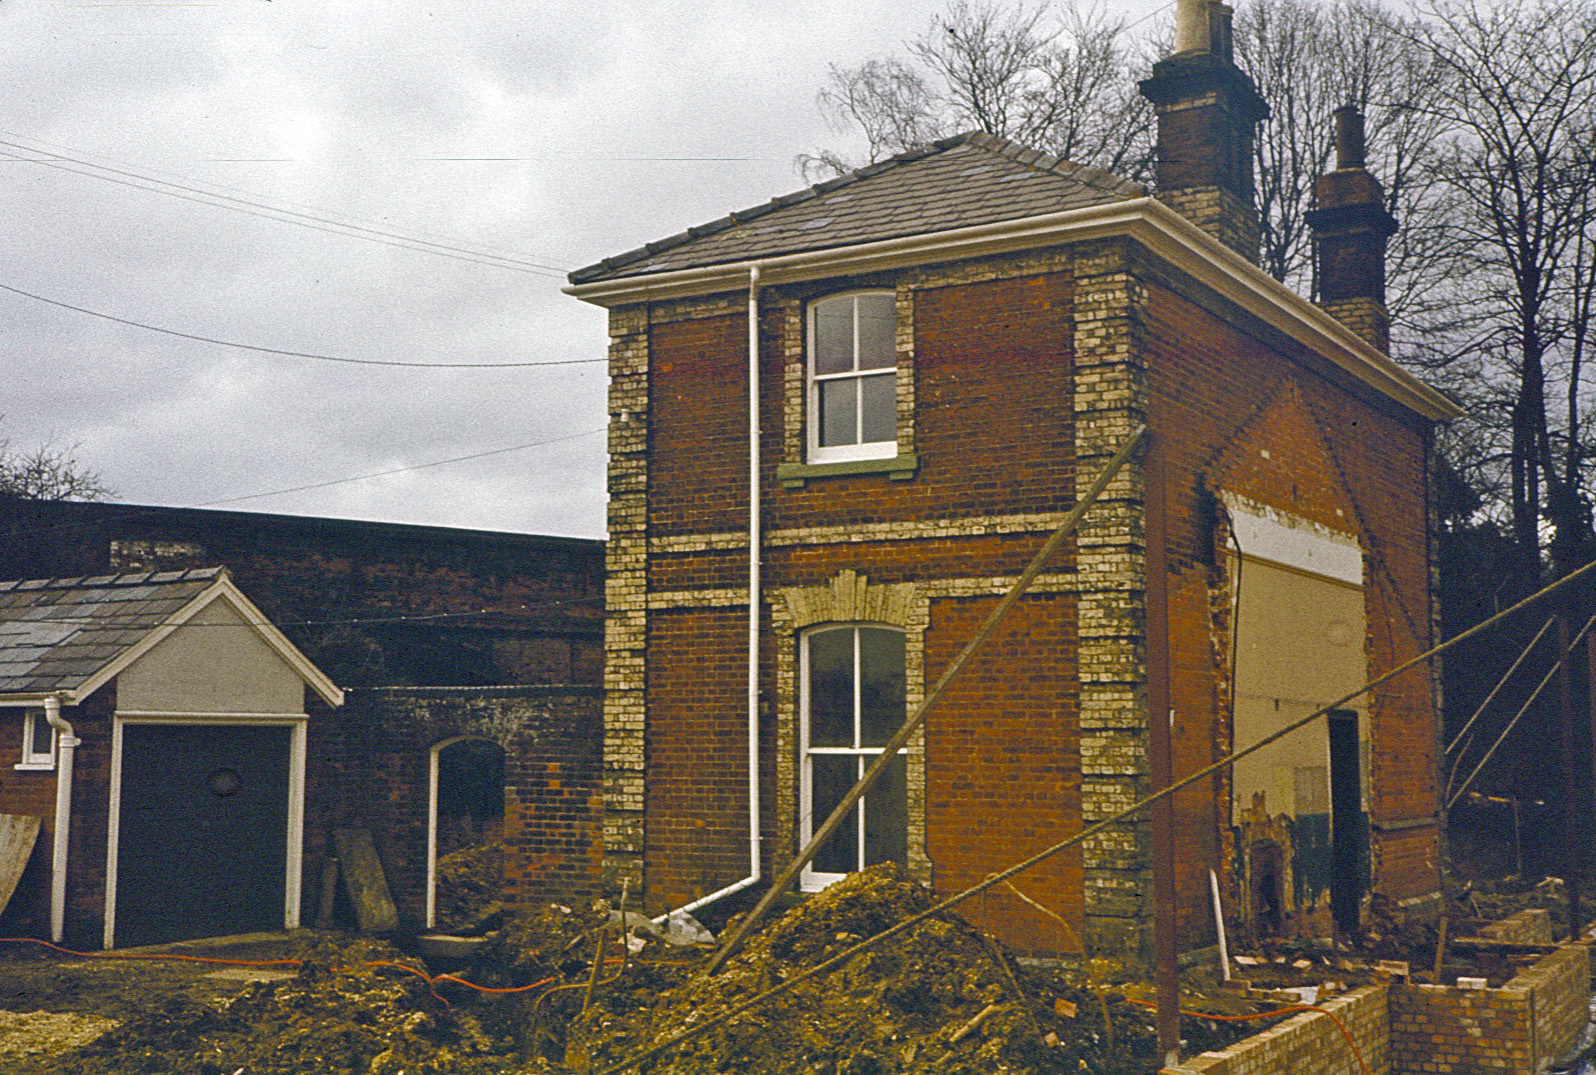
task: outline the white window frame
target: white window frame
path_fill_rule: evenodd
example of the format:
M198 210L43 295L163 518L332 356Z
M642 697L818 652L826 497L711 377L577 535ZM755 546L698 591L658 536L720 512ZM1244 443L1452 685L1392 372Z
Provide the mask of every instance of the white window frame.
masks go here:
M801 632L799 649L799 771L799 845L805 847L825 819L814 815L812 756L851 756L859 759L855 772L855 781L882 751L880 747L810 747L810 640L817 635L841 629L853 629L855 671L853 708L854 742L860 741L860 684L862 677L857 674L859 658L859 628L891 631L904 637L907 658L908 633L896 625L871 622L834 622L815 625ZM844 878L848 874L817 870L811 861L800 874L800 890L819 891ZM857 809L856 860L861 868L866 843L867 803L862 800ZM907 810L905 816L905 848L908 844ZM899 748L898 755L907 759L908 749ZM907 688L907 659L904 671Z
M48 720L43 709L30 707L24 710L22 736L21 761L13 768L25 771L53 771L56 767L56 758L59 736L58 730L51 725L50 732L50 748L47 753L34 751L33 746L38 722Z
M859 339L858 299L869 296L884 296L896 306L896 297L893 291L875 289L831 294L808 303L806 318L807 332L805 379L807 460L812 463L840 462L895 458L898 454L897 382L901 361L894 344L894 362L891 367L867 371L853 370L831 374L821 374L816 371L819 309L829 303L845 300L853 301L854 360L857 367ZM821 421L820 399L822 383L849 380L858 382L868 378L890 378L893 386L893 435L890 439L843 445L822 446L819 442ZM857 417L862 421L862 407Z

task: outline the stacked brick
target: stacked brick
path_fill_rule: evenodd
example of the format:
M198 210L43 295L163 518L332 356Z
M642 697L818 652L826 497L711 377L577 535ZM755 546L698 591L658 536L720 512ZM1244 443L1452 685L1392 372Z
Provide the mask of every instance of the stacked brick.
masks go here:
M1202 1053L1175 1067L1163 1069L1159 1075L1367 1075L1387 1075L1393 1071L1392 1060L1391 1029L1388 1010L1388 987L1374 984L1323 1002L1321 1012L1303 1012L1223 1050ZM1356 1047L1357 1056L1347 1041L1348 1035Z

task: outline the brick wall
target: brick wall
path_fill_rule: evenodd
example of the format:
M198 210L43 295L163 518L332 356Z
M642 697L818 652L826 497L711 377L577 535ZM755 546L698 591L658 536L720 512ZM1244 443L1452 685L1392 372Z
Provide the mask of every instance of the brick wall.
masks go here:
M1391 987L1391 1059L1395 1075L1428 1075L1432 1073L1488 1071L1532 1075L1568 1053L1578 1041L1589 1017L1590 963L1587 944L1561 946L1500 988L1480 990L1460 989L1453 986L1398 983Z
M1553 923L1550 911L1544 908L1531 908L1519 912L1502 921L1487 924L1479 930L1479 937L1495 941L1522 944L1551 944L1554 939Z
M370 828L405 927L418 929L425 920L429 767L432 746L462 736L497 742L506 751L504 840L507 844L505 903L515 907L551 901L582 901L598 894L601 856L602 809L600 801L601 691L582 687L380 689L349 691L345 706L325 722L312 715L307 778L305 916L314 917L321 855L326 853L333 827L359 824Z
M1176 768L1187 773L1228 751L1229 587L1202 481L1370 538L1367 653L1372 671L1424 649L1429 632L1423 429L1380 408L1233 308L1179 292L1127 241L1114 240L760 292L763 615L760 678L765 851L778 864L792 854L796 827L796 646L806 621L792 610L839 585L910 589L895 625L905 630L911 706L1117 446L1149 416L1168 445ZM626 307L612 311L611 475L606 726L607 863L612 875L642 879L653 910L734 882L746 872L744 726L747 551L746 313L740 294ZM1127 466L1038 585L1008 643L994 643L993 665L953 692L909 751L911 872L947 892L1137 801L1148 792L1142 465ZM899 457L905 472L808 474L804 465L804 308L818 294L860 288L892 290L897 302ZM1370 804L1377 830L1378 885L1399 899L1436 890L1433 774L1434 718L1424 674L1388 687L1376 706ZM1121 955L1149 950L1148 823L1133 818L1023 880L1094 949ZM1229 783L1217 777L1176 797L1184 946L1212 942L1206 870L1230 874ZM1007 893L993 896L991 919L1018 949L1059 951L1069 941L1052 920Z
M1227 1048L1197 1055L1175 1067L1162 1069L1161 1075L1364 1075L1364 1071L1335 1021L1339 1019L1372 1075L1386 1075L1393 1071L1387 986L1374 984L1322 1002L1323 1012L1303 1012Z
M599 683L602 664L602 541L291 516L106 504L13 501L0 504L0 579L39 578L226 565L253 602L342 686Z

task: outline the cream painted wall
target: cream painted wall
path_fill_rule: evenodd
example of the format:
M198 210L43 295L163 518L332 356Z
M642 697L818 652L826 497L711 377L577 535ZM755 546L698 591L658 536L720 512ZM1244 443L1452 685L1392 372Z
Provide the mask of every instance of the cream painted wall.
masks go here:
M304 683L299 674L271 649L228 602L218 598L117 676L117 704L120 711L220 714L229 713L294 714L304 712Z
M1241 562L1234 745L1241 748L1361 687L1366 681L1364 597L1362 588L1246 556ZM1234 821L1251 807L1256 792L1263 792L1269 816L1329 813L1327 725L1320 719L1235 764ZM1361 699L1347 707L1362 712Z

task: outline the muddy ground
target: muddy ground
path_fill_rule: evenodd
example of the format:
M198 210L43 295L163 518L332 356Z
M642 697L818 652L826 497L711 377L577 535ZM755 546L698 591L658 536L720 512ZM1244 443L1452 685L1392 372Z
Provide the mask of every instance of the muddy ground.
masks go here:
M631 919L625 935L608 905L576 909L551 906L509 923L460 977L501 992L476 991L436 973L386 943L313 931L221 947L182 946L177 954L244 961L297 960L293 966L237 967L214 963L104 960L61 956L30 945L0 947L0 1073L7 1075L400 1075L597 1072L665 1041L684 1028L706 1026L728 1009L929 905L930 893L888 866L852 877L775 920L712 980L698 976L711 947L670 945ZM1094 961L1080 973L1028 968L956 915L942 915L739 1018L722 1023L640 1066L655 1075L743 1070L810 1075L885 1075L896 1072L1140 1075L1155 1070L1150 991L1113 962ZM1183 1029L1193 1051L1215 1046L1268 1024L1187 1019ZM1188 1004L1243 1015L1271 1007L1194 981Z

